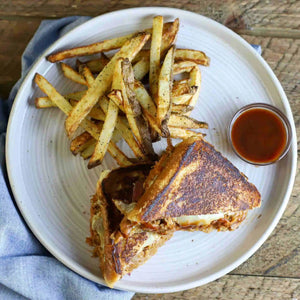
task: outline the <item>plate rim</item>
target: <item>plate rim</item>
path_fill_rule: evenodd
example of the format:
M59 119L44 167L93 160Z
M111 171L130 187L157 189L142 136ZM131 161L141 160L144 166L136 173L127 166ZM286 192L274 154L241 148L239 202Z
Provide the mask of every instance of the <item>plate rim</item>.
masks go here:
M283 89L278 79L270 67L262 57L240 36L225 26L205 16L189 11L175 8L154 6L155 7L143 7L123 9L107 13L94 17L80 25L74 28L51 44L35 61L22 82L16 95L10 113L7 128L5 151L7 173L12 191L17 205L26 223L32 232L42 245L58 260L74 272L96 283L106 285L103 279L96 276L85 270L77 263L74 264L69 258L54 247L50 246L42 235L31 225L30 221L22 209L21 196L18 191L17 185L13 176L13 160L10 154L10 149L13 143L11 138L14 116L18 105L22 100L21 95L24 87L32 76L38 66L46 56L49 53L64 39L71 35L89 22L93 23L97 19L125 13L132 10L145 15L154 13L153 10L159 10L159 14L183 14L190 15L193 19L197 18L204 19L220 29L226 31L236 40L250 51L261 64L268 74L271 80L276 87L286 111L285 113L290 121L292 126L292 132L293 136L290 151L292 152L291 171L289 180L285 194L273 220L268 228L254 244L242 255L232 263L219 271L206 277L186 283L174 286L165 285L167 286L157 288L154 286L150 289L146 287L139 287L136 289L129 289L120 280L115 286L116 289L135 292L146 293L168 293L181 291L197 287L213 281L225 275L240 265L256 252L271 234L282 216L290 198L294 184L297 166L297 142L295 125L293 116L289 102Z

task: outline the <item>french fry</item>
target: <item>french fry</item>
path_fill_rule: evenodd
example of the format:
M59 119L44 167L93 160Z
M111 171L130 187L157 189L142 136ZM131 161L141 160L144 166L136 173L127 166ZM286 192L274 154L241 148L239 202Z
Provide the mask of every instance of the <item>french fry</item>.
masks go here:
M177 105L187 105L191 99L191 97L195 94L191 93L186 93L188 94L183 94L178 96L172 97L172 104Z
M55 103L53 103L49 97L37 97L35 100L35 104L36 108L44 108L57 107ZM83 96L85 94L86 90L85 91L81 91L64 95L64 97L66 100L70 100L71 99L79 101Z
M148 93L146 89L143 84L139 81L135 80L134 85L134 91L136 95L136 97L140 104L143 109L143 110L147 110L154 118L156 114L156 107L151 97Z
M91 87L94 82L94 77L92 73L88 67L84 64L80 66L80 72L83 76L87 83L88 87Z
M89 159L91 157L95 150L96 144L97 143L95 139L93 139L93 143L92 143L85 148L80 154L83 159Z
M196 91L192 97L188 105L194 108L199 97L200 90L201 84L201 75L199 67L197 66L192 69L190 73L190 80L189 84L191 88L196 87L197 87Z
M61 65L62 71L65 77L75 82L83 85L87 85L87 83L84 77L73 69L73 68L68 65L64 63L61 63Z
M127 117L119 116L116 123L116 127L119 131L126 142L133 152L136 157L140 160L145 158L145 156L141 150L140 151L139 145L134 138L129 126L128 122L126 118ZM104 96L100 99L99 103L104 113L107 113L108 109L109 102L107 98Z
M92 73L98 73L102 71L105 66L110 60L109 58L102 53L101 52L101 56L99 58L91 60L84 62L85 65L89 68Z
M93 168L101 163L107 150L108 146L113 134L117 121L119 109L118 110L118 105L113 102L115 101L109 100L108 107L106 113L106 117L104 123L99 139L96 145L95 150L90 159L88 164L88 168ZM119 84L117 76L113 76L112 89L118 88ZM120 65L121 61L118 59L115 66L113 75L120 70ZM91 79L91 80L93 84L93 79Z
M165 23L163 29L162 41L161 48L161 58L163 57L166 52L170 47L170 46L174 44L176 40L178 31L179 29L179 19L175 19L174 22L170 23ZM134 59L132 63L135 63L134 68L135 77L137 80L141 80L149 71L150 63L150 50L141 50Z
M113 133L116 123L118 115L118 108L116 104L112 101L110 101L103 127L96 145L95 150L88 164L88 168L92 168L100 164L102 161L107 150L110 141L112 137Z
M189 72L195 67L197 67L197 64L191 61L179 61L181 62L174 63L173 68L173 74L175 75L180 74L185 72Z
M134 64L133 69L134 75L137 80L142 80L146 75L149 71L149 60L147 58L143 58L138 61L138 62Z
M97 105L93 107L88 116L92 118L93 119L104 122L106 117L102 110ZM79 101L71 99L70 100L70 104L74 107L77 103Z
M40 74L36 74L35 78L35 82L44 93L48 95L52 102L53 102L67 115L72 111L72 107L70 103L61 95L57 92L55 88L42 76ZM132 165L130 161L122 151L112 142L110 142L108 150L111 155L117 162L121 166L125 166ZM90 121L85 119L81 122L81 126L88 132L96 139L98 139L100 134L99 130L100 130L98 126Z
M84 96L78 103L71 112L67 118L65 124L67 134L70 138L77 129L79 125L82 121L88 114L92 108L97 102L100 97L107 91L111 84L113 71L117 60L121 57L127 57L130 61L134 57L147 41L149 39L150 35L146 33L141 33L136 36L124 44L118 53L117 52L110 61L99 74L96 78L94 84L89 88Z
M161 47L163 28L163 17L161 16L157 16L153 18L153 26L151 43L150 52L149 78L150 89L153 99L155 100L157 96L158 86L158 80L160 68Z
M188 129L175 127L169 126L170 137L172 138L181 139L186 139L193 136L201 137L205 136L202 133L196 132Z
M74 154L72 155L77 155L78 153L83 151L85 149L91 144L93 144L95 143L95 139L86 131L84 132L72 140L71 144L70 145L70 151Z
M141 107L139 103L136 98L134 90L134 76L132 67L130 62L127 58L121 62L123 80L121 80L122 88L122 93L124 108L128 122L143 152L148 158L152 160L156 158L156 155L153 148L151 140L150 132L147 123L143 117Z
M120 48L128 41L133 38L138 34L137 33L130 34L120 37L118 37L87 45L65 50L49 55L47 59L52 63L66 59L78 56L85 56L112 50ZM176 35L179 28L179 21L177 18L175 21L164 24L164 28L166 32L166 37L168 40L166 43L173 38L174 32L177 28ZM144 32L152 34L152 27L144 30L142 31Z
M118 106L121 111L125 112L124 110L122 94L120 90L112 90L108 95L109 98Z
M203 65L205 66L209 66L210 60L206 55L204 52L196 50L186 49L177 49L175 55L175 61L191 61L197 64Z
M202 122L187 116L176 114L171 114L169 119L168 126L175 127L190 129L206 129L208 128L208 124L206 122Z
M179 81L175 81L173 82L172 93L172 98L179 96L183 94L191 93L190 92L190 90L189 79L184 79Z
M169 135L168 133L167 124L172 104L171 100L172 82L172 68L174 57L174 45L169 50L166 56L160 71L158 87L157 108L157 120L163 135L167 137Z
M194 107L189 105L177 104L179 105L174 104L173 106L172 104L172 110L171 108L172 113L183 114L187 113L192 111Z

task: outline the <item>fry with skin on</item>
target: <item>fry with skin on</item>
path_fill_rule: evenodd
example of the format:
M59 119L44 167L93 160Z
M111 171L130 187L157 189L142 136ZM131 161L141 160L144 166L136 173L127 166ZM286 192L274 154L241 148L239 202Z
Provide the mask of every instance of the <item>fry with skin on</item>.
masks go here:
M44 108L57 107L55 103L48 97L37 97L35 100L35 104L36 108ZM69 100L71 99L79 101L83 96L86 92L86 90L82 91L81 91L64 95L63 97L67 100Z
M129 40L136 36L139 33L135 32L137 33L130 34L120 37L118 37L87 45L73 48L57 52L48 56L47 60L53 63L59 61L69 58L80 56L85 56L112 50L120 48ZM169 22L164 25L164 29L166 33L166 39L171 40L174 31L179 29L179 20L177 19L173 22ZM151 34L152 32L152 28L149 28L141 31Z
M190 73L190 83L189 81L190 88L197 87L197 89L193 96L188 104L190 107L194 108L199 97L200 90L201 84L201 75L199 67L197 66L192 69ZM186 114L189 115L190 111Z
M190 106L191 105L177 104L179 105L174 104L173 106L172 104L172 113L183 114L187 113L192 111L194 107Z
M89 68L92 73L98 73L103 70L103 69L107 64L110 60L107 56L102 53L101 52L101 56L99 58L90 60L85 62L81 62L80 60L78 60L76 62L78 68L81 64L84 64Z
M72 107L70 103L61 95L57 92L55 88L42 76L40 74L36 74L35 78L35 82L44 93L48 95L52 102L53 102L67 115L72 111ZM132 164L123 152L112 142L110 142L108 150L111 155L117 162L121 166L127 166ZM96 139L98 139L100 134L99 130L101 129L95 124L88 120L82 120L81 126L88 132Z
M173 81L172 76L172 69L174 58L174 45L169 50L166 56L160 71L158 87L157 106L157 121L164 137L169 136L167 124L171 109L172 104L171 100L172 82Z
M149 78L150 89L153 99L155 100L157 96L158 86L158 80L160 68L161 47L163 28L163 17L161 16L157 16L153 18L153 26L151 43L150 52Z
M110 61L99 74L96 78L92 86L88 89L86 93L83 97L77 104L71 112L67 118L65 124L66 130L68 137L71 137L75 132L82 121L88 114L92 108L97 102L99 98L103 96L105 92L109 89L112 79L114 68L117 60L121 57L127 57L130 61L137 54L147 41L149 39L150 35L146 33L141 33L125 43L118 53L116 53Z
M177 81L173 81L172 94L172 98L185 94L190 93L190 90L189 79L182 79L184 80Z
M95 143L95 139L87 132L86 131L84 132L72 140L71 144L70 145L70 151L71 151L73 155L77 155L78 153L83 151L85 149L91 144L93 144Z
M128 145L131 149L138 160L144 159L146 157L145 156L141 150L140 151L139 145L135 139L131 131L127 120L126 117L120 116L118 116L116 124L116 127ZM109 104L109 100L104 96L100 99L99 103L101 108L105 114L107 113Z
M175 53L175 61L191 61L197 64L203 65L205 66L209 66L210 61L209 57L207 57L205 53L201 51L197 50L185 49L177 49Z
M124 108L128 122L143 152L150 160L156 160L156 155L153 148L152 142L148 125L142 114L142 110L140 105L136 98L134 90L134 83L135 81L132 67L130 62L127 58L121 62L123 80L121 80L122 89L122 93Z
M71 67L68 65L64 63L61 63L61 65L62 71L65 77L77 83L84 85L88 85L84 77L76 71Z
M186 139L193 136L201 137L205 136L202 133L196 132L193 131L188 129L175 127L169 126L170 137L172 138L181 139Z
M171 114L168 124L169 127L176 127L190 129L206 129L208 128L208 124L206 122L202 122L187 116L183 115L175 114Z
M96 145L96 141L95 139L92 141L94 142L89 145L83 150L82 150L80 154L83 159L89 159L91 157L95 150Z
M95 167L101 163L107 150L108 145L112 137L116 124L119 110L117 105L110 99L106 113L106 117L104 123L101 133L96 145L95 150L90 159L88 164L88 168ZM119 58L115 65L113 78L112 85L112 89L118 88L117 76L114 74L119 71L121 62Z
M81 75L82 74L84 78L87 83L88 87L91 87L94 82L94 77L92 73L88 67L84 64L83 64L79 67L79 71Z
M195 67L197 67L197 64L191 61L179 61L181 62L174 63L173 68L173 74L175 75L180 74L185 72L189 72L188 73Z

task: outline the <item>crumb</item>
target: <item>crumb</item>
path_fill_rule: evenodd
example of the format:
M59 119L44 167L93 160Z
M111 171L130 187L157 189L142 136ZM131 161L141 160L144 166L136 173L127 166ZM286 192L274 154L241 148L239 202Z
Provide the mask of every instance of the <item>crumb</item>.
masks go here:
M194 242L193 238L191 241L192 242Z
M261 218L262 214L260 214L257 218L257 219Z

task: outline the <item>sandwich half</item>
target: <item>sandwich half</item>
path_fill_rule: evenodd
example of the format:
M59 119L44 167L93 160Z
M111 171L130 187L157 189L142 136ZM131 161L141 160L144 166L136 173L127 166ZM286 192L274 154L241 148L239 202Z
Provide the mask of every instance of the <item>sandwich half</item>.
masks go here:
M118 169L111 171L103 171L97 185L97 193L92 197L91 204L90 231L91 235L86 241L94 248L93 255L99 257L101 270L105 281L110 288L124 275L129 273L134 269L143 264L152 256L156 253L157 249L165 243L174 234L170 231L162 234L156 232L146 231L139 225L132 226L130 233L126 234L121 232L120 227L124 216L117 208L112 200L113 198L117 198L119 202L130 206L135 198L139 193L140 182L144 182L150 170L151 165L147 164L142 164Z
M151 170L143 183L139 199L128 205L114 197L114 203L126 217L122 222L122 232L130 232L134 224L140 224L143 228L160 232L171 230L199 230L208 232L215 228L220 231L236 229L246 217L248 210L259 207L261 203L261 196L255 186L248 181L246 176L242 173L230 162L214 149L212 145L197 137L190 137L166 152Z

